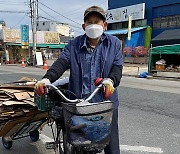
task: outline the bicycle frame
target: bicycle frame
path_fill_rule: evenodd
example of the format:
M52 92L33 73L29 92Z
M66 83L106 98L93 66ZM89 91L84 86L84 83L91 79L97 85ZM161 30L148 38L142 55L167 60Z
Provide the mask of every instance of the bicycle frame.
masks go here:
M68 98L62 93L60 89L59 89L55 86L53 84L49 84L45 86L48 90L48 91L53 90L55 90L59 96L61 96L63 100L70 103L74 103L89 102L101 88L102 88L103 84L98 85L88 98L84 99L76 99L72 100ZM59 153L62 154L66 154L67 151L67 137L66 130L61 128L59 129L62 129L63 136L63 140L64 140L63 144L66 144L65 146L66 146L64 150L63 151L60 146L60 149L62 150L59 150ZM70 151L68 151L68 154L81 154L81 150L79 149L78 149L72 145L70 145L71 147L70 146ZM57 130L57 132L60 136L60 130ZM54 138L58 139L59 137L57 136ZM57 142L61 143L60 142L56 140L55 142L57 143ZM71 127L74 128L76 127ZM57 148L59 148L58 146Z

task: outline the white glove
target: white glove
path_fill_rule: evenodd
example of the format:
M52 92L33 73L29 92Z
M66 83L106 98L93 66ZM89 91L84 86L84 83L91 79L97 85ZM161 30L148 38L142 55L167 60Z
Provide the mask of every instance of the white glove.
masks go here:
M36 83L35 87L35 91L39 96L43 96L45 93L45 85L50 84L50 80L46 78L45 78L41 80Z
M105 98L108 98L113 94L114 90L114 85L113 87L114 83L110 78L104 78L102 82L103 86L103 89Z

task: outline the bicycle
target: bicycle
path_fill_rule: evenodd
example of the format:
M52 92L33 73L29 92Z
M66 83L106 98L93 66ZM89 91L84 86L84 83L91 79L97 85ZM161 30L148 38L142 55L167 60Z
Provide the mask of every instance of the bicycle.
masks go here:
M68 98L62 91L55 86L51 84L45 86L49 91L53 91L61 97L64 101L60 100L59 102L47 104L48 102L46 100L46 104L50 110L50 115L55 123L56 127L56 134L52 131L55 142L49 144L54 147L55 153L64 154L81 154L86 153L95 154L103 151L103 150L108 144L110 140L110 134L112 117L113 109L113 102L109 101L105 101L96 103L88 103L94 96L102 87L103 85L101 84L97 87L87 99L76 99L72 100ZM37 103L38 108L41 106ZM46 95L48 98L48 93ZM52 129L52 124L51 127Z

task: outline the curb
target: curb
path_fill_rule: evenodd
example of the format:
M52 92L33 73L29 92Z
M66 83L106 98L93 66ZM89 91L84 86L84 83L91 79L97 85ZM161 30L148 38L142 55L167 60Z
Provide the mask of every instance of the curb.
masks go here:
M163 80L176 81L180 81L180 78L172 78L168 77L170 78L166 77L162 77L154 76L150 76L148 77L143 79L150 79L148 80L155 79ZM122 74L122 76L132 77L139 78L139 75L132 75L126 74Z

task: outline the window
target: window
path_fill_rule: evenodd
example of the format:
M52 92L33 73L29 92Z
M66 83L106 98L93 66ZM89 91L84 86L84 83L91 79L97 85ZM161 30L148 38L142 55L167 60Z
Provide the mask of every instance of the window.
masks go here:
M180 15L178 15L176 16L177 22L177 27L180 27Z
M165 28L168 27L168 18L166 17L162 17L160 21L161 21L161 28Z
M143 19L145 20L141 20L141 26L146 26L147 24L147 19Z
M122 24L122 28L128 28L128 22L123 22Z
M123 21L125 22L113 23L111 28L112 30L121 29L127 29L128 27L128 22L127 21ZM135 27L139 27L148 25L147 24L147 19L142 19L144 20L132 20L132 28Z
M157 18L153 19L153 28L160 28L161 26L160 18Z
M141 20L137 20L139 21L135 21L135 27L137 27L141 26Z
M167 19L169 19L168 22L168 26L171 27L175 27L176 25L176 23L177 21L175 16L170 17Z
M122 23L117 23L117 29L122 29Z
M168 28L175 27L180 27L180 15L176 15L174 16L170 16L164 17L154 18L153 21L153 28L156 28L154 29L159 28L166 28L170 27Z
M121 29L122 29L122 23L113 23L112 26L112 30Z
M116 30L117 28L116 29L117 25L116 23L114 24L112 24L112 30Z
M45 25L45 22L43 22L43 25Z

